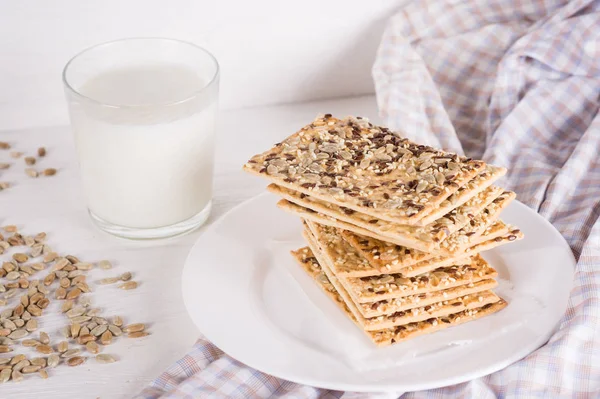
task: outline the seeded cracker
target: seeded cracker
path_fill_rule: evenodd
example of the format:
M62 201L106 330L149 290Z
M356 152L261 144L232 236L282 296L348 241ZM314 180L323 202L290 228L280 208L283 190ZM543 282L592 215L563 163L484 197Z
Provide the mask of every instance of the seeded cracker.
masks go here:
M439 206L427 214L419 221L419 225L425 225L433 222L457 207L460 206L487 188L498 179L506 174L506 169L489 165L487 165L483 171L470 181L463 186L455 193L442 202Z
M264 177L281 186L384 220L401 224L415 224L425 215L468 182L485 168L485 163L410 142L393 134L386 128L374 126L364 119L349 117L341 120L328 115L315 121L266 152L252 157L244 167L246 171Z
M454 326L492 314L502 309L507 305L502 299L494 304L486 305L480 308L456 313L445 317L433 318L426 321L413 323L377 331L365 332L370 339L378 346L385 346L410 339L420 335L431 333L446 328ZM338 307L353 321L360 327L358 323L335 288L321 269L314 256L307 255L307 251L302 249L291 252L303 269L307 272Z
M373 331L426 320L432 317L440 317L461 311L475 308L499 301L500 298L490 291L485 291L479 292L475 295L466 295L456 298L451 301L445 301L426 306L413 308L409 311L400 311L390 315L368 319L363 317L352 298L348 294L344 286L331 271L320 247L313 237L308 238L309 244L322 269L343 299L358 323L365 331Z
M366 229L385 237L393 238L397 242L402 242L406 246L433 253L447 237L469 223L469 219L478 214L504 192L500 187L492 187L483 191L461 206L453 210L447 215L426 226L418 226L400 225L379 219L310 197L288 189L271 184L267 187L269 191L279 195L289 201L301 206L334 218Z

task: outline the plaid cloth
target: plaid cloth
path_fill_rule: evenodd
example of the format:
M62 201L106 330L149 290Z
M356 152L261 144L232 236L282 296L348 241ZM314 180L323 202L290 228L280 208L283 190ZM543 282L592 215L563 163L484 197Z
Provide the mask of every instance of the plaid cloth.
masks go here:
M522 360L489 376L458 385L429 391L367 395L328 391L283 381L251 369L229 357L204 339L200 339L191 352L169 369L140 394L138 398L236 398L259 397L314 398L394 397L413 398L492 398L496 397L585 398L600 397L600 202L600 2L594 1L533 1L487 0L461 1L419 0L408 5L393 17L385 32L373 71L379 106L388 126L416 140L509 167L509 172L502 183L517 192L520 200L549 220L567 239L578 261L573 289L565 316L547 344Z

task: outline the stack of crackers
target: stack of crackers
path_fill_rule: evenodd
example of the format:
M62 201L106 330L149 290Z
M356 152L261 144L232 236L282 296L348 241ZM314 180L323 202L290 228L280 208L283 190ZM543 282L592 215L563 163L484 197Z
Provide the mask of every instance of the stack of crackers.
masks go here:
M500 221L500 214L515 197L515 193L494 185L495 181L507 172L504 168L414 143L359 117L336 118L327 113L264 153L252 157L244 167L246 171L271 180L268 190L282 197L277 206L302 218L307 246L291 252L302 267L361 329L365 331L376 345L383 346L470 321L496 312L506 306L506 302L495 294L497 273L479 253L524 237L520 229Z

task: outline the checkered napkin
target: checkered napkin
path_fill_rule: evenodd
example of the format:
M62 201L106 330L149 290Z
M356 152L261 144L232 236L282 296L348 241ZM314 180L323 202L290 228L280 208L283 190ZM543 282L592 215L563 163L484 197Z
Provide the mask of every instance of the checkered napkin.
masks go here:
M402 398L492 398L496 397L583 398L600 397L600 186L600 1L588 1L436 0L419 0L408 5L392 18L384 35L373 71L379 105L388 126L415 140L510 168L503 184L518 193L518 198L551 222L568 241L578 261L574 285L567 311L557 331L547 344L522 360L492 375L455 386L429 391L404 393ZM365 395L321 390L280 380L252 369L230 358L206 340L200 339L190 353L166 371L140 394L139 398L235 398L258 397L311 398L396 397L403 393Z

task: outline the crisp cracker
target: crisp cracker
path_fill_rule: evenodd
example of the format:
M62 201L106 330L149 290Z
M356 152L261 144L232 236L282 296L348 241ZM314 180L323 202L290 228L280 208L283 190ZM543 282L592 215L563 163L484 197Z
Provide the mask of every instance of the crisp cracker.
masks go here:
M344 240L366 259L373 268L379 270L383 273L400 273L408 277L414 276L442 266L447 266L458 263L452 263L464 258L464 254L459 252L453 255L436 257L432 254L404 247L369 237L358 235L349 231L338 229L338 232ZM446 245L454 249L475 245L486 240L492 239L508 232L508 228L501 222L496 222L501 210L515 197L513 192L505 192L482 212L473 218L468 225L462 228L459 234L453 234L445 241ZM361 276L367 276L364 272Z
M383 237L366 229L347 223L300 206L284 199L277 202L277 206L286 211L295 214L303 219L312 221L324 225L350 231L363 236L366 236L386 242L389 242L401 246L405 245L387 237ZM465 252L471 245L475 245L480 242L477 238L473 238L459 245L455 246L450 250L446 248L440 248L433 252L428 252L428 254L436 256L457 256ZM454 240L452 235L462 235L462 229L450 235L449 239ZM414 248L426 253L420 248ZM418 243L414 245L419 247Z
M439 303L434 303L426 306L418 307L405 311L399 311L392 314L368 319L362 316L356 304L329 267L330 261L324 254L322 248L309 231L306 231L306 237L310 247L321 267L348 307L354 316L359 325L366 331L374 331L397 326L426 320L435 317L440 317L465 310L480 307L492 303L497 302L500 298L490 291L484 291L471 295L466 295L450 300L445 300Z
M474 160L414 143L393 134L386 128L374 126L364 119L349 117L342 120L327 115L314 121L266 152L254 156L243 167L247 172L263 177L281 186L306 194L323 201L336 204L384 220L401 224L413 224L480 173L486 166L483 161Z
M365 332L370 339L378 346L385 346L410 339L420 335L431 333L439 330L468 322L494 313L502 309L507 305L505 301L501 299L497 303L486 305L480 308L468 310L443 317L436 318L432 318L428 320L376 331ZM298 262L303 268L348 317L360 327L356 319L342 298L323 272L317 262L314 256L307 257L308 248L303 248L292 253Z
M453 210L445 216L426 226L417 226L401 225L383 220L310 197L299 192L272 184L267 189L289 201L306 208L336 219L368 230L397 242L403 242L405 246L421 249L426 252L431 252L450 235L468 224L471 218L481 212L504 192L500 187L491 187L484 190L461 206Z
M490 186L498 179L506 174L506 168L487 165L483 171L462 187L455 193L450 196L434 209L419 220L418 225L426 225L433 222L454 209L460 206Z

